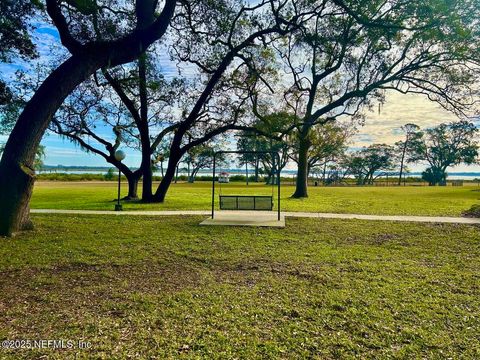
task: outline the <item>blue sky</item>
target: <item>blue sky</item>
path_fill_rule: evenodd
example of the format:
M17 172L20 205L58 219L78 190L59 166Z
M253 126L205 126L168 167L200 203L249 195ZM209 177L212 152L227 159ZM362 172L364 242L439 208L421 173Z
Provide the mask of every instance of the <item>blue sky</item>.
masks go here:
M355 137L351 146L357 148L374 143L383 143L392 144L402 138L401 126L412 122L422 127L430 127L443 122L457 120L455 116L434 103L419 95L403 95L395 92L391 92L386 94L386 102L381 108L381 112L377 110L365 113L365 125L359 129L359 133ZM108 166L101 157L83 152L78 146L52 133L47 133L42 141L46 148L46 155L45 164L53 165ZM63 52L56 29L49 25L38 23L33 35L42 61L52 56L52 49L56 49ZM19 69L29 70L34 64L19 60L12 64L0 64L0 75L5 79L13 78L15 72ZM160 60L162 70L167 77L176 75L178 71L175 64L171 63L167 54ZM127 156L124 162L131 166L138 166L140 159L140 153L130 149L125 149ZM448 171L480 171L480 166L459 166ZM423 165L411 166L414 171L424 169ZM6 136L0 136L0 142L6 141Z

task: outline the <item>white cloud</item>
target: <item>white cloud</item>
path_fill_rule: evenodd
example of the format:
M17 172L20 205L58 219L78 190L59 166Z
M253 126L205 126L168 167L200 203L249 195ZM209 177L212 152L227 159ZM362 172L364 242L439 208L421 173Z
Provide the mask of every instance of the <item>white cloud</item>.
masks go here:
M429 100L424 96L415 94L402 94L392 91L387 93L386 98L386 102L380 107L380 111L376 110L365 113L366 116L365 125L359 129L359 134L355 137L354 146L357 147L366 146L372 143L383 143L392 144L403 138L403 133L400 128L407 123L414 123L423 128L431 127L444 122L459 120L454 114L444 109L436 103Z

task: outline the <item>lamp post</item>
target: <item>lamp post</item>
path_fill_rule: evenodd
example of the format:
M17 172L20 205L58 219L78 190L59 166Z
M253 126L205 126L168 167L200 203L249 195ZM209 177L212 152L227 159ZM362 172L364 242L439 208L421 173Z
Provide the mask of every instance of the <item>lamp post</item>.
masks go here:
M120 198L121 178L121 172L119 167L118 176L118 189L117 204L115 204L115 211L123 211L122 206L120 203ZM126 156L125 152L121 150L117 150L114 155L115 159L118 161L122 161Z

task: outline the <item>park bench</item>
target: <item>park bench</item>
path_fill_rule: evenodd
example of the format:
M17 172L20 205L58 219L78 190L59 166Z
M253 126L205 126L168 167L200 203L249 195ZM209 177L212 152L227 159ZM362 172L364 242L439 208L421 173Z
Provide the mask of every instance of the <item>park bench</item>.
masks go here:
M220 195L220 210L266 210L271 211L273 208L273 200L272 196L241 195Z

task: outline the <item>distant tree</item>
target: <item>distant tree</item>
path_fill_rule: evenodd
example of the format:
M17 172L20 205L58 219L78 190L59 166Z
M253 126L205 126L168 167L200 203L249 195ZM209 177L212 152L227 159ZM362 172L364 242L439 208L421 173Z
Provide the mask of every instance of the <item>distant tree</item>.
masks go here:
M108 181L110 181L114 179L115 178L114 169L112 168L110 168L108 169L106 174L104 174L104 179Z
M210 144L203 144L193 148L189 150L184 161L188 163L191 168L189 173L188 180L189 183L194 183L196 177L198 173L201 169L209 168L213 168L213 157L216 151L220 151L220 147ZM222 164L225 160L225 154L218 154L216 158L217 165Z
M416 141L421 137L421 133L418 132L419 128L417 125L409 123L401 127L405 134L405 140L396 142L395 145L401 154L400 161L400 169L399 174L398 185L401 185L401 182L404 170L404 165L407 158L412 151L412 148L415 146L414 143Z
M395 149L391 146L384 144L373 144L350 155L346 155L343 161L343 166L348 169L347 172L355 177L358 185L373 184L376 177L380 176L382 171L389 171L394 168L395 160Z
M478 130L474 123L466 120L462 120L456 122L444 123L432 128L426 130L418 135L418 139L414 143L414 153L410 161L423 161L428 163L429 167L422 175L425 180L431 185L445 184L447 176L446 169L451 166L462 164L472 164L476 162L479 152L478 142L476 138Z
M348 167L346 167L344 163L346 155L344 154L338 158L336 158L332 161L328 163L328 173L325 175L324 182L325 185L337 184L344 183L350 174L349 171L350 171Z
M275 176L277 171L281 171L287 164L289 160L289 152L290 148L287 142L270 138L262 137L264 142L264 147L266 151L271 151L279 154L279 160L275 155L271 154L266 154L258 156L258 160L262 171L266 176L265 182L268 184L272 184L277 181Z
M309 175L315 167L317 173L323 173L323 178L325 181L326 169L329 162L343 155L347 148L347 143L356 130L349 124L339 124L329 123L322 125L314 125L308 135L310 145L307 159ZM294 131L290 138L290 145L294 150L290 151L290 158L298 164L298 152L296 148L298 144L297 131Z
M446 181L448 174L444 172L437 168L433 168L431 167L426 169L426 170L422 172L422 179L427 182L428 182L429 186L442 185L446 185Z
M237 142L237 150L242 151L248 151L275 152L279 154L280 160L279 164L274 163L274 159L271 154L250 154L248 153L239 155L239 165L251 164L254 169L254 177L256 182L258 182L259 174L262 173L267 174L267 182L270 182L273 174L272 172L280 166L280 171L286 166L289 160L289 156L290 146L288 140L282 137L284 126L289 123L288 114L281 112L273 113L263 118L262 121L253 121L251 125L252 130L240 131Z

